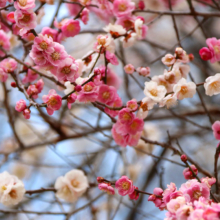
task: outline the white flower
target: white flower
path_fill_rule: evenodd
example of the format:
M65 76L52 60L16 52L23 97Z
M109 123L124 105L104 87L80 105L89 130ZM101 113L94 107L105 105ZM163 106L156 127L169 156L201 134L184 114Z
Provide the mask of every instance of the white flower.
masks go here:
M151 98L152 100L156 102L160 102L164 97L167 92L166 88L164 86L160 85L159 86L156 82L152 81L149 81L151 82L145 82L145 86L144 93L147 97Z
M17 176L11 175L6 171L2 173L0 173L0 203L1 203L6 206L10 206L17 205L22 199L25 193L25 190L23 182L16 177Z
M156 102L151 99L147 97L144 98L144 100L143 98L139 109L137 113L137 117L141 119L143 119L147 117L149 109L150 111L156 103Z
M97 37L97 41L98 45L96 47L99 51L101 47L105 48L107 50L112 53L116 52L115 51L115 45L114 41L112 37L107 35L103 36L105 35L100 35Z
M216 95L220 93L220 73L218 73L213 76L208 77L205 81L204 86L206 92L206 96L207 95L211 96Z
M122 39L121 39L123 43L123 47L126 48L131 46L135 43L137 36L137 34L135 33L131 33L130 36L125 38L126 37L122 37Z
M166 54L165 57L162 58L162 61L164 65L168 66L172 66L175 62L176 61L175 57L171 54Z
M114 25L110 23L104 28L103 29L107 32L112 33L113 31L113 34L124 35L126 33L126 29L123 28L123 26L114 24Z
M163 86L167 89L167 93L169 93L173 91L173 84L171 84L167 81L165 80L165 76L163 75L157 75L159 76L154 76L152 77L152 81L156 82L158 85L162 85Z
M168 110L171 106L172 107L175 106L177 103L177 99L176 95L172 94L170 94L165 97L163 99L159 104L159 107L163 107L166 106Z
M176 85L175 84L173 90L178 99L181 100L185 98L192 98L196 92L196 84L192 82L187 82L186 79L182 78Z
M178 48L177 47L175 51L176 57L176 59L179 59L177 60L183 63L188 63L189 61L189 57L186 52L186 51L179 47Z
M164 77L166 81L170 84L176 84L182 77L181 73L180 72L178 68L178 70L174 69L170 70L172 71L167 71L165 68L164 73Z
M87 178L81 170L75 169L74 169L65 174L65 176L62 176L57 179L55 183L55 188L57 191L56 196L59 198L63 199L68 202L73 202L75 201L85 192L89 185L88 182Z
M142 39L142 32L143 20L139 18L140 19L136 19L135 22L135 26L134 24L135 31L137 35L138 40L139 39Z
M78 59L74 61L78 64L78 72L79 76L81 76L83 71L84 63L81 59Z
M63 84L67 87L66 88L64 91L65 95L66 95L73 91L75 87L76 86L72 85L70 81L68 81Z
M182 77L180 78L184 78L186 79L188 75L190 70L190 66L186 64L181 64L180 62L176 62L173 67L173 71L176 72L180 72L180 73Z

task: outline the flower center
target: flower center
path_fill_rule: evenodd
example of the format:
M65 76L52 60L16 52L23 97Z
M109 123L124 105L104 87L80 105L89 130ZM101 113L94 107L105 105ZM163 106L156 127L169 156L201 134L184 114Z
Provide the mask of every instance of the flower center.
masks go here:
M108 99L110 97L110 93L108 92L104 92L102 96L104 99Z
M180 91L184 96L188 91L188 90L187 86L181 86L181 91Z
M73 24L69 24L67 27L67 30L70 32L74 31L75 27Z
M128 113L124 113L123 118L125 120L130 120L131 118L130 114Z
M153 96L157 96L158 92L157 93L157 89L152 89L150 92L151 95Z
M10 197L14 199L17 197L17 194L15 190L11 190L9 193Z
M64 186L62 189L62 192L65 194L70 194L71 192L68 186Z
M28 23L31 19L31 18L30 14L23 14L23 16L22 21L26 23Z
M53 106L57 104L57 99L55 97L51 97L48 102L49 105Z
M69 74L71 71L70 67L68 66L66 66L62 68L61 72L65 74Z
M102 37L97 40L100 45L104 46L106 42L106 39L103 37Z
M58 60L60 58L60 54L57 52L53 52L51 56L54 61Z
M88 92L92 91L93 87L90 85L85 85L84 87L84 91L87 92Z
M144 112L147 111L148 111L148 107L147 103L143 103L145 104L141 104L141 107Z
M124 182L122 183L122 187L124 190L128 190L130 185L128 182Z
M125 3L121 3L118 8L120 10L118 11L122 11L121 12L126 10L127 9L127 5Z
M46 50L48 48L48 44L44 41L43 41L39 44L41 49Z
M5 186L3 186L1 187L4 192L7 188L6 186Z
M218 54L220 51L220 47L217 45L213 47L216 54Z
M200 191L197 190L193 192L193 196L195 199L199 199L200 196L201 198L202 194Z
M76 180L72 180L71 183L72 186L76 188L79 186L79 182Z
M213 88L211 89L216 89L214 90L219 89L220 89L220 82L216 81L212 83L209 85Z
M19 0L19 4L24 7L25 6L27 5L27 0Z

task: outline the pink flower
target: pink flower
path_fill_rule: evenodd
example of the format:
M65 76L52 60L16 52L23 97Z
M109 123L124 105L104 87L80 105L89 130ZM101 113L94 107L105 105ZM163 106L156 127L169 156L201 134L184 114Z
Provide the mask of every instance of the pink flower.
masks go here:
M150 67L139 67L138 66L137 71L139 74L140 75L145 76L149 76L150 74Z
M38 97L38 92L39 94L37 87L36 89L36 85L30 85L27 90L27 94L32 98L37 99Z
M67 100L68 104L67 104L69 109L71 109L71 104L73 104L77 99L77 95L74 93L73 93L69 96L68 96Z
M0 67L4 69L5 72L10 73L14 71L17 67L17 63L14 59L10 58L6 58L8 59L4 59L0 64Z
M120 122L120 123L125 124L127 125L132 123L135 117L133 113L128 110L128 109L125 108L119 111L119 116L118 114L119 118L118 118Z
M212 56L210 60L211 63L213 63L217 61L220 61L220 40L218 40L215 38L208 38L206 41L206 43L208 46L212 54Z
M62 105L62 100L61 96L58 95L54 89L51 89L48 94L49 95L43 95L42 100L43 98L44 103L48 104L47 105L47 111L49 115L51 115L55 112L53 111L59 110Z
M116 89L112 86L105 85L101 85L99 88L98 101L99 101L108 105L108 104L112 103L115 99L117 93Z
M62 30L62 34L66 37L73 37L79 33L80 31L80 24L78 20L73 20L71 19L67 21L62 25L61 30Z
M39 75L34 71L30 69L28 69L28 71L26 75L22 80L22 83L26 84L24 83L29 83L35 81L38 77ZM39 66L35 66L34 69L38 70L41 68Z
M5 70L0 67L0 80L1 82L5 82L8 78L8 74L4 71Z
M214 137L218 140L220 140L220 121L216 121L212 126L213 133Z
M25 119L30 119L30 115L31 111L29 109L25 109L23 112L23 115Z
M106 57L107 61L113 65L118 65L119 63L117 58L114 53L108 52L110 51L106 51Z
M115 99L111 104L110 102L109 106L114 107L121 107L122 105L122 101L121 99L117 94ZM112 110L108 108L106 108L104 109L106 113L112 117L116 117L118 114L119 110Z
M115 188L118 189L118 193L123 196L125 196L125 195L133 193L134 190L133 183L127 176L123 176L118 180L117 180L115 184Z
M43 91L44 83L42 79L41 79L36 82L38 83L35 83L36 88L38 89L38 93L41 93L42 89Z
M197 209L192 212L191 213L189 217L188 216L187 220L197 220L204 219L203 216L204 210L200 209Z
M176 214L177 219L186 220L188 220L189 215L191 214L194 209L193 209L192 205L183 205L176 211L175 215Z
M15 0L14 7L17 9L25 10L32 9L35 7L35 0L17 0L16 2Z
M78 66L76 62L72 58L68 57L66 59L61 62L60 63L57 70L57 74L56 75L59 80L69 81L73 82L79 77L78 70Z
M209 178L210 177L203 177L202 179L201 177L201 182L206 184L210 189L211 187L216 181L217 180L213 177Z
M187 179L194 179L195 178L192 172L189 168L185 168L183 171L184 178ZM190 166L192 170L193 170L196 175L198 174L198 169L194 166L196 165L192 165Z
M45 59L45 54L41 51L38 50L36 46L32 46L32 51L31 49L29 56L30 54L31 59L32 58L36 65L40 66L44 66L45 65L50 63L46 60L48 59Z
M50 54L54 52L54 43L52 38L47 36L48 35L44 35L40 34L36 37L35 36L34 43L33 47L35 47L40 51L47 53L45 54Z
M105 183L99 183L98 186L99 189L103 191L104 191L110 195L114 195L115 193L115 191L113 187L109 184Z
M200 49L199 54L201 58L201 59L206 61L212 59L213 56L209 48L205 47L204 47Z
M135 3L130 0L114 0L113 5L113 11L116 17L123 17L127 15L131 14L131 13L135 8Z
M17 102L16 103L15 110L19 112L21 112L25 110L26 108L26 104L25 100L22 99Z
M14 12L11 12L7 14L7 20L11 22L11 23L15 23L14 14Z
M30 10L26 11L20 10L16 10L14 15L15 17L14 16L16 23L16 25L20 28L24 28L22 29L27 30L34 29L37 25L36 18L36 14L34 12Z
M160 210L163 210L166 206L163 201L163 196L162 198L163 192L164 191L160 188L155 188L153 191L153 195L151 195L148 197L148 201L150 201L154 202L154 203L157 208L158 206Z
M127 109L130 111L136 111L138 109L138 105L136 99L131 99L133 100L128 101L126 105Z
M125 129L128 134L134 135L138 132L142 132L144 127L144 123L143 119L136 118L130 123L132 124L126 124Z
M137 200L139 197L139 192L135 190L136 188L138 191L138 187L134 186L133 185L134 189L134 190L130 195L129 193L129 198L132 200Z
M138 6L140 10L144 10L145 6L145 4L143 0L141 0L138 2Z
M7 0L1 0L0 3L0 7L5 7L7 2Z
M9 38L3 30L0 30L0 44L3 49L7 51L11 50L10 49L10 43ZM1 49L0 52L0 57L3 57L5 54Z
M125 73L130 74L132 74L135 70L134 66L131 64L126 64L128 65L124 66L124 69Z
M170 200L182 195L182 192L177 191L177 189L175 183L172 183L171 181L170 185L167 185L167 189L165 190L164 191L163 196L163 200L165 203L166 205Z
M53 40L54 41L58 40L57 39L58 31L54 29L48 27L44 27L41 32L42 35L47 35L49 39L50 36Z
M80 17L82 21L85 25L88 23L89 17L89 10L86 8L85 7L80 15Z
M82 87L82 89L78 94L78 98L79 102L93 102L97 100L98 96L98 90L99 88L92 82L90 82L86 84Z
M208 187L205 183L201 183L196 180L197 179L193 179L186 182L187 183L182 184L179 190L183 193L187 201L188 202L192 202L199 199L201 197L205 197L203 198L208 199L210 195L210 191Z

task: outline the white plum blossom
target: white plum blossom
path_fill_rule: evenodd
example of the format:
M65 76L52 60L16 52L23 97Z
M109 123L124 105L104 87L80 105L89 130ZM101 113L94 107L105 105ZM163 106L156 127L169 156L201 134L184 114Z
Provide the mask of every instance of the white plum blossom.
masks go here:
M55 189L57 190L56 195L58 198L63 199L68 202L74 202L86 191L89 186L87 177L84 174L81 170L75 169L66 173L65 176L62 176L57 179L55 183Z
M156 82L158 85L161 85L165 87L167 91L167 93L169 93L173 91L173 84L171 84L167 81L166 80L164 75L157 75L159 76L154 76L152 77L152 81Z
M144 93L147 97L151 98L152 100L156 102L160 102L164 97L167 92L166 88L164 87L166 86L159 85L155 82L153 81L149 81L151 82L145 82L145 86Z
M150 111L156 103L156 102L151 99L147 97L146 97L142 99L140 107L137 113L137 117L141 119L143 119L147 117L149 109Z
M66 81L64 84L66 88L64 91L65 96L66 95L73 91L75 87L73 84L72 85L70 81Z
M164 65L168 66L168 67L173 65L174 64L176 60L174 56L171 54L166 54L165 57L162 58L162 61Z
M177 105L177 99L176 95L172 94L170 94L165 97L163 99L159 104L159 107L163 107L166 106L168 110L170 107L176 106L174 105Z
M142 31L143 33L142 29L143 23L144 23L142 19L138 18L140 19L136 19L135 21L134 28L137 35L138 40L139 39L142 39Z
M216 95L220 93L220 73L218 73L213 76L208 77L205 81L204 86L206 94L206 95L211 96Z
M179 62L176 62L173 67L173 71L176 72L180 72L180 73L182 77L180 78L184 78L186 79L188 75L190 70L190 66L186 64L183 64Z
M1 203L6 206L11 206L16 205L22 200L25 193L25 190L23 182L16 177L17 176L12 175L5 171L6 172L0 173L0 203Z
M116 52L115 51L115 45L114 41L112 37L107 35L103 36L105 35L99 35L97 38L97 43L95 45L95 49L97 49L99 51L101 47L105 48L108 51L112 53Z
M177 70L173 68L171 71L167 71L165 68L164 73L164 77L166 81L170 84L176 84L182 77L182 76L179 70L175 71Z
M121 39L123 43L123 47L126 48L131 46L135 43L137 38L137 34L135 33L131 33L130 36L125 38L126 37L122 37Z
M115 24L114 25L110 23L104 28L103 28L105 31L114 35L125 35L126 33L126 29L123 28L123 26Z
M186 79L182 78L181 81L180 79L176 85L175 84L173 90L175 94L177 97L177 99L182 100L185 98L192 98L196 92L196 84L193 82L187 82Z

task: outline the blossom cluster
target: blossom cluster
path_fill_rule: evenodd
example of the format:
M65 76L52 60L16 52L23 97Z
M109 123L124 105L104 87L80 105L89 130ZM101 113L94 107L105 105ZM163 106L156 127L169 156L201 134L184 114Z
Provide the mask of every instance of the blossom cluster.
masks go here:
M99 184L98 187L100 190L104 191L110 195L114 195L115 194L115 190L112 186L113 184L118 191L119 195L124 196L128 195L131 200L136 200L139 198L139 194L138 187L137 187L133 185L133 181L128 178L127 176L122 176L122 177L118 179L115 183L110 182L101 177L98 177L97 180Z
M215 178L205 177L207 178L202 178L200 182L196 179L189 180L185 183L180 186L179 191L174 183L172 183L164 190L160 188L154 188L153 195L149 196L148 201L154 202L155 206L161 210L165 209L169 211L166 214L167 218L164 219L169 220L184 220L205 219L209 220L214 219L219 219L220 204L214 202L210 198L210 192L211 186L216 182Z

